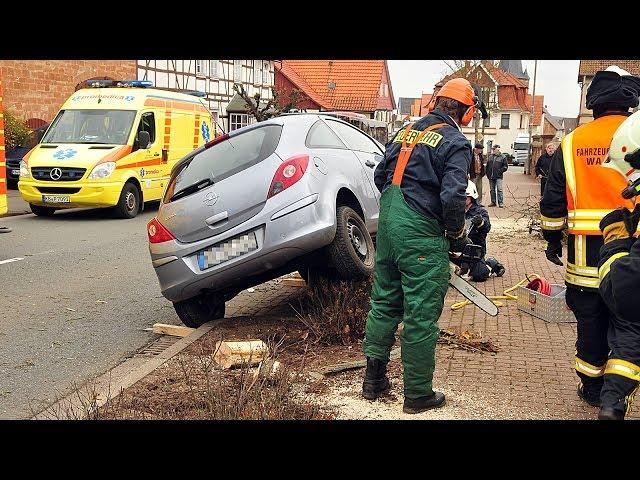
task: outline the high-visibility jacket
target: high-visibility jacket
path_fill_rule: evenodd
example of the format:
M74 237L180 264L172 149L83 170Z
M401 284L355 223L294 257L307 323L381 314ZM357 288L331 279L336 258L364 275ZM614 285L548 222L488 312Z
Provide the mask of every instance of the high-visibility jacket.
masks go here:
M564 281L569 285L596 290L599 286L598 266L599 250L604 242L599 227L600 220L613 209L623 206L634 209L633 203L622 198L621 192L627 185L626 179L616 171L601 166L606 158L614 132L627 117L623 115L606 115L580 127L563 138L561 146L552 159L549 177L540 206L543 233L547 241L558 241L561 237L561 232L566 224L568 237L567 268Z

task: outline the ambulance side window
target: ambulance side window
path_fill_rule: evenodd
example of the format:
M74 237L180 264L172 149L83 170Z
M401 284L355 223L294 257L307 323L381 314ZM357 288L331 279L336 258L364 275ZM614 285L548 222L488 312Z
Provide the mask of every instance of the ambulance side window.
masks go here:
M141 118L136 134L136 138L134 141L133 151L139 149L137 138L137 133L141 131L145 131L149 132L150 136L150 145L152 145L155 141L156 136L155 119L153 112L146 112L142 114Z

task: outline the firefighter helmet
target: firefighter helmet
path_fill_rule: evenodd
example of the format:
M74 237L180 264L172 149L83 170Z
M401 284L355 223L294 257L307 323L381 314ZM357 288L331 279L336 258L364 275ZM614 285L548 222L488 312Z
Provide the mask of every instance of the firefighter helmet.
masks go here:
M617 171L629 181L633 181L640 176L640 172L636 171L629 162L631 155L636 155L640 149L640 110L631 115L623 122L620 125L613 135L608 155L603 164L603 166Z

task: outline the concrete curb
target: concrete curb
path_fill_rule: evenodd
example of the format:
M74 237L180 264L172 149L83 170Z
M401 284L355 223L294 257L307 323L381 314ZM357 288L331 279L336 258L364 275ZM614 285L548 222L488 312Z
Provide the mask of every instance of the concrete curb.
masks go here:
M152 358L134 357L129 359L105 373L94 379L89 381L69 395L59 400L42 411L32 418L32 420L46 420L61 419L55 413L63 413L65 418L69 417L80 419L87 415L87 403L94 409L103 406L108 400L112 400L124 390L148 375L156 369L210 331L216 325L220 325L220 320L205 323L190 334L169 347L157 356ZM96 393L95 400L91 401L87 397L88 393Z

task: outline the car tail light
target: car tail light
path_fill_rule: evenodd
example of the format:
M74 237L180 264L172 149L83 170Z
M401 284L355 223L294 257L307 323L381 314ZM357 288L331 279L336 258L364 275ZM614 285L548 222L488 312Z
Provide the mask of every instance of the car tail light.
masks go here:
M270 186L267 198L268 199L290 187L301 179L305 172L308 166L309 159L309 155L297 155L288 159L279 166L274 176Z
M222 135L217 137L211 140L205 144L205 148L207 149L218 143L219 143L229 138L229 134L224 134Z
M157 217L154 217L147 225L147 231L150 244L151 243L160 243L176 239L171 233L165 226L161 224Z

